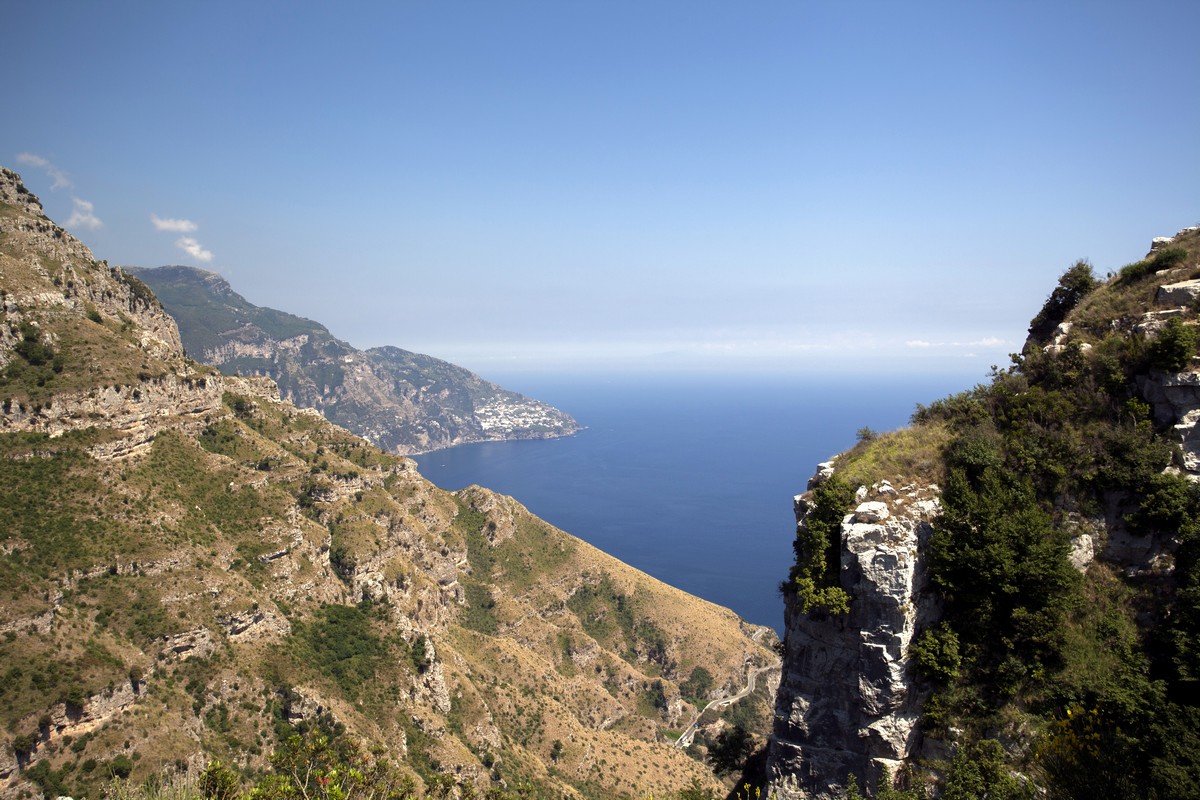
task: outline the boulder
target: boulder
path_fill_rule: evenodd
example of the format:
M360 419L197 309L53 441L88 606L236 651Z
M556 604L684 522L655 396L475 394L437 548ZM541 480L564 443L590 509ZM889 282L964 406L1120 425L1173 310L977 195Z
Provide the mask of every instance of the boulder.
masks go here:
M1166 284L1159 287L1156 294L1155 303L1161 306L1185 306L1190 305L1200 297L1200 279L1194 279L1171 284Z
M883 502L879 501L862 502L855 510L854 517L854 521L860 523L879 523L887 519L890 515L887 505Z

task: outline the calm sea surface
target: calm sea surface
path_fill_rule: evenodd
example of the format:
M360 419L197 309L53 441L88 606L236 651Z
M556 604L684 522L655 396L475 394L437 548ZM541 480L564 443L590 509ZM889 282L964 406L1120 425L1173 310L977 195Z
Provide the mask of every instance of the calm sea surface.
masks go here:
M789 569L794 531L793 496L803 490L817 463L854 444L856 431L865 425L881 432L905 425L915 406L969 387L972 382L963 378L813 379L788 381L757 378L519 376L502 384L571 412L588 430L564 439L467 445L416 457L423 476L452 491L475 483L515 497L537 515L631 565L683 590L730 608L751 622L782 628L782 604L777 588Z

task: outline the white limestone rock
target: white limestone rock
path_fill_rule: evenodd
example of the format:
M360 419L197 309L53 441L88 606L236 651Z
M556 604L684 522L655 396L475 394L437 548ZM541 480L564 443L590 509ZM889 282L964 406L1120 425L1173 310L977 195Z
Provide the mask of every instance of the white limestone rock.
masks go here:
M1072 328L1072 324L1065 322L1059 324L1052 335L1050 342L1042 348L1044 352L1057 355L1065 351L1068 347L1073 346L1067 341ZM1092 345L1086 342L1080 342L1075 344L1081 351L1085 352L1091 349Z
M838 796L850 772L872 785L885 769L915 755L921 739L917 723L924 698L910 681L906 652L915 632L937 617L937 603L929 582L923 554L939 507L936 487L911 487L891 505L878 500L862 502L843 521L841 533L841 585L852 598L848 616L803 612L792 598L787 600L784 668L776 703L776 721L768 758L769 792L782 800ZM810 506L803 498L797 505L800 525Z
M1165 328L1169 319L1173 317L1181 317L1186 313L1184 308L1177 307L1144 313L1141 318L1134 326L1134 331L1145 336L1151 336L1155 335Z
M1152 253L1169 246L1175 242L1175 240L1181 236L1200 230L1200 226L1194 226L1181 229L1174 237L1156 237L1152 239L1150 251Z
M1162 306L1188 306L1195 302L1200 296L1200 279L1195 279L1172 284L1163 285L1158 288L1155 299L1156 304Z
M872 524L882 522L887 519L890 515L887 505L881 501L871 501L862 503L856 507L854 515L855 522Z
M832 461L823 462L817 465L817 472L808 480L807 489L811 491L834 474L834 462Z
M1159 373L1137 377L1138 391L1151 405L1155 423L1164 426L1171 426L1181 450L1175 464L1191 478L1200 478L1200 409L1200 373L1192 371L1171 374Z
M1076 570L1082 573L1086 572L1094 558L1095 548L1093 537L1087 533L1082 533L1070 539L1071 550L1068 556L1069 561Z

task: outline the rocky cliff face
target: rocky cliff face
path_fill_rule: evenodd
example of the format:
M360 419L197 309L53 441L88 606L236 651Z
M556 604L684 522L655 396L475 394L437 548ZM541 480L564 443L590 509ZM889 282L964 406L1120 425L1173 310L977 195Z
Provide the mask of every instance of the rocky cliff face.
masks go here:
M137 346L155 358L168 359L183 356L180 336L175 323L145 286L121 270L95 260L90 251L62 228L45 216L39 199L26 188L16 173L0 166L0 248L10 259L4 274L4 311L10 323L9 329L2 332L8 345L15 343L12 323L20 324L22 309L71 312L80 316L90 311L101 320L131 319L137 323ZM8 362L8 354L0 351L0 367Z
M395 453L410 454L473 442L567 436L581 428L573 418L549 405L505 389L445 361L390 346L361 351L340 340L318 323L273 309L255 306L237 294L221 276L204 270L176 266L131 271L149 284L178 322L189 354L227 374L262 375L276 380L285 399L302 407L315 408L332 421Z
M854 597L849 615L805 614L792 595L786 601L784 668L776 702L776 721L768 762L769 791L783 800L835 796L851 773L873 786L885 769L895 772L919 747L918 721L924 696L915 689L907 665L907 648L915 632L936 618L937 604L929 585L924 552L938 508L938 486L909 484L897 489L886 481L858 489L856 508L841 525L841 585ZM797 524L803 526L811 505L806 495L796 497ZM810 483L810 489L830 473L831 465L824 465Z
M1175 466L1200 480L1200 431L1196 428L1200 420L1200 369L1193 358L1186 368L1178 372L1154 371L1138 378L1138 388L1143 397L1152 405L1155 422L1172 429L1181 447ZM1149 332L1159 332L1170 318L1183 318L1200 302L1200 279L1194 278L1163 283L1154 293L1154 308L1143 313L1140 327ZM1174 245L1200 243L1200 226L1182 230L1173 237L1158 237L1152 244L1152 253ZM1062 333L1064 338L1070 335L1069 323Z
M851 598L848 615L804 611L794 592L786 595L784 664L768 761L768 792L784 800L839 797L852 773L861 786L876 787L882 775L919 763L936 771L928 780L942 780L961 742L995 736L1013 767L1012 780L1062 781L1034 757L1037 728L1047 721L1015 707L985 719L956 718L963 726L937 729L937 738L924 736L919 722L934 682L914 675L910 647L915 637L938 624L944 611L931 581L930 544L941 509L940 481L946 466L926 453L943 451L953 434L937 425L957 419L964 429L979 421L993 443L1005 434L1029 451L1048 454L1054 446L1072 454L1049 468L1067 473L1069 457L1084 466L1074 485L1063 481L1045 504L1057 540L1070 542L1066 557L1092 599L1124 579L1129 596L1143 591L1137 610L1107 608L1108 619L1128 619L1130 626L1170 625L1177 555L1187 538L1180 513L1148 520L1143 505L1157 501L1145 487L1166 485L1186 497L1186 482L1160 482L1178 475L1200 483L1200 371L1196 319L1200 303L1200 228L1189 228L1170 238L1156 239L1146 260L1129 266L1085 294L1048 339L1030 340L1025 354L1032 366L1011 373L996 397L978 391L953 398L964 416L930 417L895 435L874 454L868 442L819 467L805 494L796 498L797 521L802 530L813 508L813 489L836 474L873 474L878 482L860 488L838 534L839 584ZM1053 668L1077 675L1094 665L1096 652L1062 650ZM1071 406L1069 388L1087 379L1097 383L1086 400L1108 393L1100 404ZM1127 675L1146 666L1140 652L1123 663ZM1015 478L1029 487L1046 475L1038 471ZM1093 687L1073 685L1061 693L1086 697ZM1048 396L1062 403L1049 412L1036 403ZM1044 674L1029 694L1048 693ZM1075 629L1087 629L1086 615L1076 610ZM1140 448L1137 470L1124 448ZM896 487L879 477L906 474ZM1009 414L1002 423L986 417L995 413ZM1118 468L1091 462L1110 457ZM1074 658L1090 663L1062 668Z
M44 433L54 437L103 425L118 433L95 443L93 453L119 457L141 449L165 426L211 413L220 405L223 383L219 374L185 360L177 326L145 284L121 270L95 260L90 251L63 229L45 217L39 199L27 190L15 173L0 168L0 305L4 323L0 328L0 395L3 405L0 430Z

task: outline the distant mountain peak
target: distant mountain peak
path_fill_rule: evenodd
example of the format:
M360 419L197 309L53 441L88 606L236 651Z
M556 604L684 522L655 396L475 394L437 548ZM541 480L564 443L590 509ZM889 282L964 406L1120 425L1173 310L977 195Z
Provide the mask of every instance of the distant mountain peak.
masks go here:
M439 359L388 345L362 351L333 336L326 327L308 319L248 302L218 273L189 267L172 266L131 271L151 286L178 323L188 354L229 374L269 376L279 384L282 396L300 406L317 409L330 419L385 449L404 454L428 451L470 442L566 436L581 429L577 422L562 411L489 382L463 368Z

